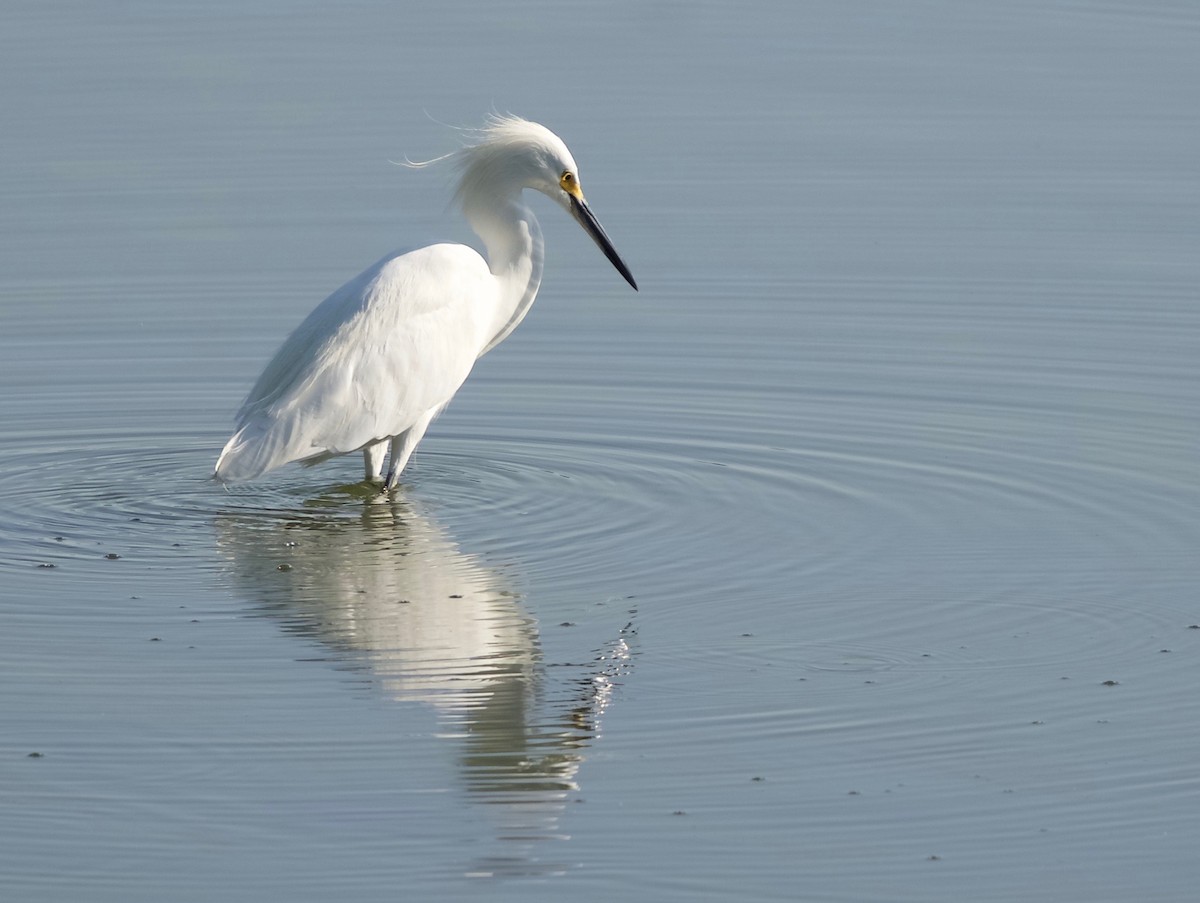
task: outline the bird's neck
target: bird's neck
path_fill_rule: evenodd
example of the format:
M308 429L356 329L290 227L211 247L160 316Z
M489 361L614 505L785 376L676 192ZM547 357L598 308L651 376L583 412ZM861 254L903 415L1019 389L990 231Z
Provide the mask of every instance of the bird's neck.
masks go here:
M464 208L464 213L470 225L485 245L489 267L498 285L491 337L480 353L480 357L508 336L528 313L540 285L543 263L543 244L541 230L531 210L521 202L519 195L482 199Z

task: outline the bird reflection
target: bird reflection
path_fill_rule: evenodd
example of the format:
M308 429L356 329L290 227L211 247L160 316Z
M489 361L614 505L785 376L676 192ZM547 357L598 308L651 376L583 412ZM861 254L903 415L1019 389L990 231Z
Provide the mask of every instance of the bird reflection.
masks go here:
M504 573L461 551L443 529L402 496L389 497L359 486L340 488L306 504L301 511L237 510L220 516L216 523L218 543L240 587L290 632L317 639L336 652L342 662L361 668L391 699L425 703L436 709L444 736L459 741L459 761L466 788L479 802L502 804L498 836L526 840L560 836L556 823L570 793L577 789L576 776L617 677L629 664L629 627L586 664L547 669L543 661L537 627ZM504 857L502 868L512 868L517 860Z

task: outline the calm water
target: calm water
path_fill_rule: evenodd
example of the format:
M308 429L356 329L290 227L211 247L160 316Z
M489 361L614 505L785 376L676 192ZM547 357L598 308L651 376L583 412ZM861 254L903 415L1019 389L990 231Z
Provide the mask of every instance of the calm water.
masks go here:
M1188 2L435 5L238 3L12 4L0 36L0 423L0 896L17 901L409 900L1189 900L1200 878L1200 298L1200 12ZM443 174L402 170L387 161L443 153L493 105L545 121L573 146L593 206L644 288L635 296L566 216L539 202L549 258L541 298L518 332L485 361L427 438L394 499L363 493L353 458L226 491L206 480L242 396L279 340L330 290L393 247L434 237L463 238Z

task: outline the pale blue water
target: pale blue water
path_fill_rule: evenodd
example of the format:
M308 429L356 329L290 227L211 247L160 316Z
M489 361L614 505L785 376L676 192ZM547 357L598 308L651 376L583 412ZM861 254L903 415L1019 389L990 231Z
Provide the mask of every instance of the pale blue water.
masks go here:
M1187 3L971 3L318 5L12 4L0 34L0 557L0 897L30 901L425 900L1190 900L1200 876L1200 555L1200 12ZM352 488L360 467L352 458L225 491L206 480L242 396L277 343L328 291L395 246L467 234L449 208L446 178L388 163L444 153L493 106L544 121L573 147L591 203L643 287L635 296L566 216L539 202L549 263L532 315L478 370L420 448L399 496L384 502Z

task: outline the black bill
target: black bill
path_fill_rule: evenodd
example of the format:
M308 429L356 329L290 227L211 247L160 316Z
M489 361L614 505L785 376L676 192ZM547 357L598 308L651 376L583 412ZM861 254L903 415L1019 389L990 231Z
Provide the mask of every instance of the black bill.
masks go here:
M616 251L604 230L589 208L586 202L570 194L570 212L602 251L607 258L636 292L638 287L630 271Z

